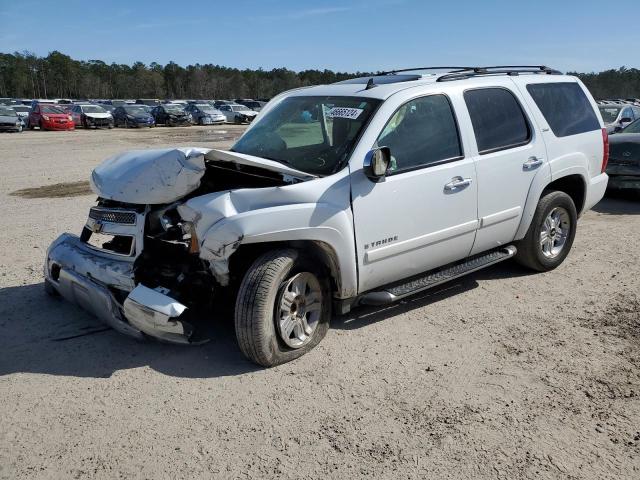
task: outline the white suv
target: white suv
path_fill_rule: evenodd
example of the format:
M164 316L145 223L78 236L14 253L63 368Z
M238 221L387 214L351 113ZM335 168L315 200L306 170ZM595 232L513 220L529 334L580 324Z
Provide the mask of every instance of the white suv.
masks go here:
M544 67L455 68L426 75L404 70L286 92L273 99L230 151L189 148L129 152L107 160L93 171L91 185L99 198L80 237L65 233L49 246L45 267L47 291L73 301L122 332L141 339L148 336L171 342L198 343L206 339L203 326L218 314L225 303L235 302L235 326L240 349L251 360L266 367L292 360L313 348L325 336L333 312L343 313L360 304L383 305L511 257L536 271L549 271L564 261L573 243L579 215L601 200L607 185L608 138L594 100L578 79Z

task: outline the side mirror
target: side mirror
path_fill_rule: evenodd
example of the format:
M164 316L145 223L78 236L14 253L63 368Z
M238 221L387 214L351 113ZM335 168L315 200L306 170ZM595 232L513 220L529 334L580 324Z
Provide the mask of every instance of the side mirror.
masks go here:
M368 152L364 161L364 172L367 177L374 181L380 181L387 173L391 159L390 149L387 147L379 147Z
M623 123L628 123L632 122L632 119L628 117L625 117L620 120L621 125Z

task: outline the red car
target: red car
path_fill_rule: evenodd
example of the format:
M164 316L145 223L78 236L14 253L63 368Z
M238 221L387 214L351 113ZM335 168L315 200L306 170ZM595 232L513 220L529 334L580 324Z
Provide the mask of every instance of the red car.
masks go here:
M54 104L36 104L29 114L29 128L33 130L36 126L43 130L73 130L75 127L72 117L59 106Z

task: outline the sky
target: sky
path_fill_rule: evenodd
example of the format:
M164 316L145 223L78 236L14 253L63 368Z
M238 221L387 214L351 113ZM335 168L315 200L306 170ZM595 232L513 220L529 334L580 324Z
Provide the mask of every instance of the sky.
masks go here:
M484 0L330 0L209 0L112 0L104 2L81 0L0 0L0 52L30 51L43 56L55 49L80 60L99 59L111 63L156 62L163 64L173 61L181 65L210 63L239 68L328 69L347 72L387 70L396 68L437 65L465 65L543 64L565 71L591 72L623 66L640 68L640 30L635 22L640 18L640 0L618 0L611 2L588 0Z

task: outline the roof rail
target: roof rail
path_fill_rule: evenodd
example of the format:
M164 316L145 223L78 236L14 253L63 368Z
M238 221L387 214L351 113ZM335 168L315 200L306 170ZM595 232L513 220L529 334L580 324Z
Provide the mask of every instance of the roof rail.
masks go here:
M459 71L470 70L475 67L455 66L430 66L428 67L420 67L399 69L377 73L373 76L394 75L399 73L415 71L428 70L449 70L451 73Z
M559 71L546 66L517 65L497 66L475 67L449 72L437 78L438 82L457 80L486 75L508 75L515 76L521 73L552 74L557 75L563 74Z

